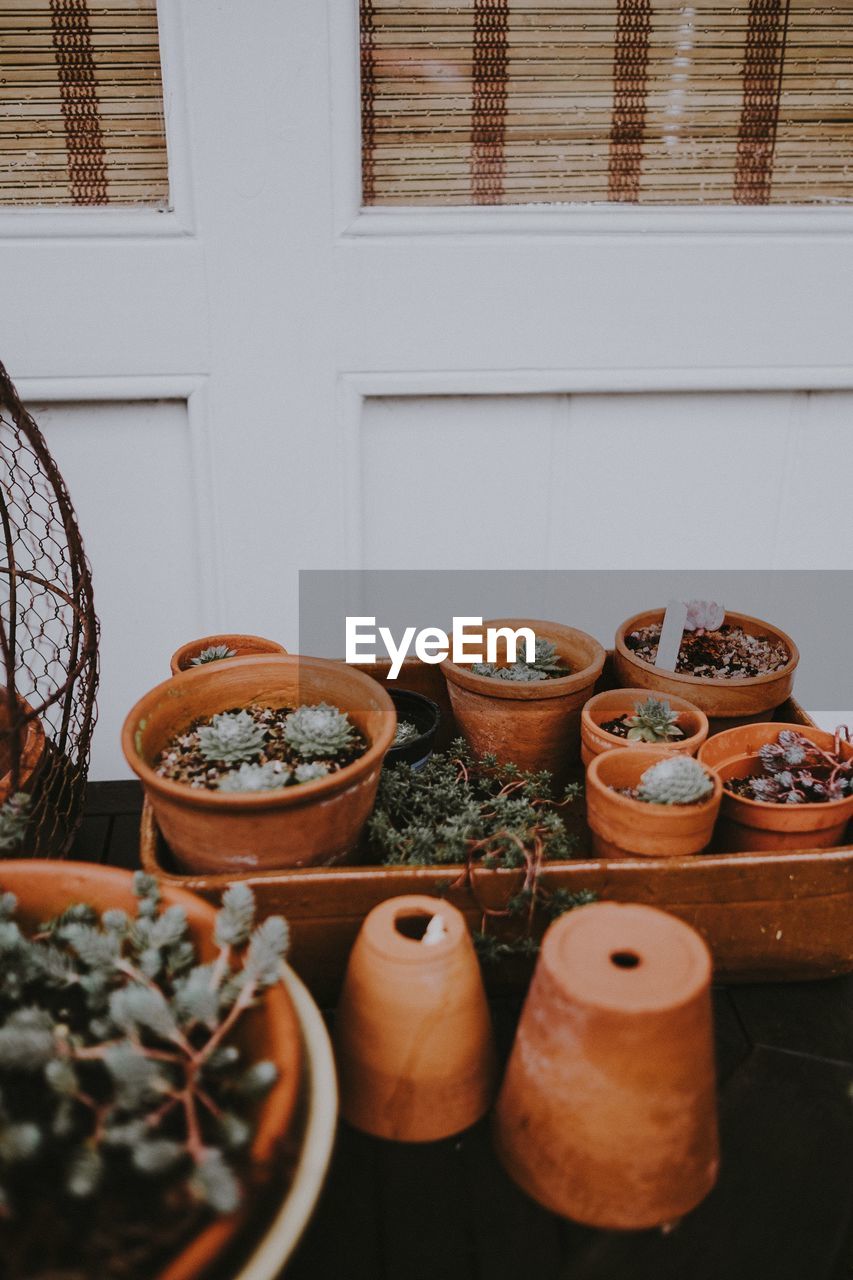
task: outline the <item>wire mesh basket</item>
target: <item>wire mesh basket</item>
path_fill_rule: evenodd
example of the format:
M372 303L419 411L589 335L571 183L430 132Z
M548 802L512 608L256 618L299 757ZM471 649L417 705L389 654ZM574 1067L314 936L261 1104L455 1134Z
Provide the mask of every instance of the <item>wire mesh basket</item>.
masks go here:
M98 625L93 602L91 577L73 507L61 476L38 427L22 405L2 363L0 367L0 669L0 854L61 855L68 851L81 815L96 708Z

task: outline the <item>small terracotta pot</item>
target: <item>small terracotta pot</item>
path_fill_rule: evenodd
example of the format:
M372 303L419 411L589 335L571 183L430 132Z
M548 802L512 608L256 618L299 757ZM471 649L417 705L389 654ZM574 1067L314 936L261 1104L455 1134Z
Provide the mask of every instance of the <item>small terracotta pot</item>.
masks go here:
M710 844L722 797L722 785L718 776L710 770L715 788L709 798L693 805L665 805L636 800L612 788L637 787L644 770L661 761L661 753L653 748L633 746L621 751L607 751L593 758L586 775L587 821L591 831L595 852L601 857L645 856L652 857L675 857L700 853Z
M666 610L654 609L633 616L621 625L616 634L614 649L614 669L618 683L623 686L640 687L668 697L677 696L686 698L709 717L711 734L736 725L771 719L773 711L791 695L800 654L792 639L778 628L748 615L727 611L724 621L743 628L748 634L771 637L783 642L790 654L790 661L778 671L755 677L732 680L718 680L659 670L654 666L640 660L626 645L624 637L638 628L662 622Z
M19 752L17 786L14 782L11 767L11 745L9 739L13 729L10 715L7 689L3 688L0 692L0 804L4 803L14 791L29 793L31 781L42 760L45 748L45 734L41 719L35 715L29 703L21 697L17 697L18 717L29 717L23 727L23 739Z
M235 651L235 656L287 655L287 650L278 643L258 636L238 634L218 634L200 638L186 643L177 649L172 655L170 662L171 674L176 675L183 670L198 670L191 661L205 649L223 645Z
M254 1059L271 1059L278 1069L278 1079L263 1101L250 1151L252 1166L244 1209L215 1221L198 1234L162 1271L157 1280L194 1280L210 1267L235 1236L250 1214L252 1193L274 1174L280 1147L293 1121L299 1091L302 1050L299 1024L292 999L283 983L269 989L259 1004L242 1018L238 1038L245 1052ZM33 928L75 903L88 902L100 912L115 907L133 913L136 900L132 891L132 872L76 862L37 860L8 860L0 863L0 889L13 892L18 899L19 919ZM193 894L163 884L162 893L164 906L183 906L201 959L207 963L217 955L212 935L216 909Z
M659 743L645 743L620 737L603 729L602 724L613 720L622 715L633 715L637 704L645 701L650 695L647 689L620 688L605 691L594 696L582 707L581 722L581 759L587 766L595 756L607 750L621 748L644 747L662 754L695 755L708 735L708 720L706 714L685 699L667 695L666 699L679 717L677 724L685 735L681 738Z
M556 920L546 933L496 1107L494 1131L496 1150L509 1175L531 1196L551 1211L597 1228L636 1230L673 1222L696 1206L714 1186L718 1165L713 1033L710 994L711 959L703 939L683 922L652 907L601 902L577 909Z
M463 915L448 902L421 894L388 899L368 913L351 953L337 1014L335 1036L342 1114L354 1127L379 1137L409 1142L433 1141L457 1133L475 1123L491 1105L495 1081L495 1060L490 1017L479 967ZM438 915L446 929L443 938L433 946L423 940L424 928Z
M853 795L835 801L789 805L760 802L733 794L724 788L717 841L724 851L781 851L831 847L844 843L846 829L853 816ZM759 747L776 741L780 731L788 729L803 735L824 750L833 748L834 734L809 726L775 722L743 726L726 731L708 740L699 752L700 761L717 772L724 783L728 778L744 777L761 772L758 757ZM842 753L845 758L853 757L853 744L842 742Z
M161 831L181 866L192 873L242 873L340 862L351 858L372 808L384 757L395 733L396 717L390 697L377 682L339 662L300 656L240 657L178 674L147 693L130 712L123 727L122 747L129 764L141 779ZM278 707L328 701L347 713L369 744L366 752L352 763L325 778L272 791L240 793L204 790L163 778L151 766L163 746L197 719L254 703Z
M477 755L493 753L501 763L512 762L525 771L549 770L559 783L565 779L570 765L579 759L581 706L591 697L606 657L603 647L589 634L557 623L530 619L507 618L485 621L480 634L484 635L486 627L531 627L538 637L553 642L560 658L573 671L569 676L526 684L507 682L473 674L468 666L446 660L440 665L445 676L455 719L465 739ZM475 638L478 629L472 628L469 634Z

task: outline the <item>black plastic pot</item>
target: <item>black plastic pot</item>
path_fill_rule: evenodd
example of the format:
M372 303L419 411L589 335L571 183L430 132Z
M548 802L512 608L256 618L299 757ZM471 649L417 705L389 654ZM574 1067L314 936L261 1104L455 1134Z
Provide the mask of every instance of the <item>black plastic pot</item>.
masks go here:
M391 746L384 757L384 766L407 762L413 769L420 769L433 753L436 734L440 720L440 712L436 703L424 696L410 691L389 688L388 692L395 706L398 724L407 721L414 724L418 730L418 736L399 746Z

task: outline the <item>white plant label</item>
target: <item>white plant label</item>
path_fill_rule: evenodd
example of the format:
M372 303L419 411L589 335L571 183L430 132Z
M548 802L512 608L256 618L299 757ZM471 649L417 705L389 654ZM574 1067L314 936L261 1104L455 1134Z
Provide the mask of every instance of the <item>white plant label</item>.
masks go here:
M684 601L672 600L668 603L665 613L655 661L655 666L663 670L674 671L685 628L688 612L688 606Z

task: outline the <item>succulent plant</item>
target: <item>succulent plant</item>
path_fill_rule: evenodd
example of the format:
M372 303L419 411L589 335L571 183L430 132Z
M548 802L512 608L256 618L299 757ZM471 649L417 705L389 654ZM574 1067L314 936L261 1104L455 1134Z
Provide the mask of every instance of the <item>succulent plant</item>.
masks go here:
M780 804L818 803L841 799L853 793L853 759L844 759L840 741L848 736L846 727L837 729L834 749L825 751L805 736L793 730L781 730L775 743L763 744L758 753L763 775L748 777L743 784L747 789L748 797L762 802Z
M334 757L351 746L354 727L347 715L338 708L325 703L313 705L302 705L288 716L285 724L284 735L286 742L299 756L306 760L325 757Z
M412 741L419 736L419 731L416 725L408 720L398 722L392 745L395 747L404 745Z
M533 663L529 663L525 660L519 660L507 666L502 667L492 663L474 663L471 667L472 674L513 682L526 683L569 674L569 668L560 665L559 658L555 645L546 639L537 637L535 643L535 654Z
M329 766L321 761L312 761L298 764L293 771L294 780L298 783L304 783L317 780L329 774Z
M9 853L18 849L24 838L30 815L31 798L27 793L17 792L9 797L0 807L0 853Z
M684 736L683 730L677 725L678 713L672 711L670 703L650 696L644 702L635 704L634 715L625 720L628 727L627 740L642 741L649 743L657 743L679 738Z
M233 712L224 712L213 716L209 724L201 726L198 731L199 749L206 761L236 765L258 755L263 749L266 733L247 710Z
M721 627L725 618L725 608L717 602L694 599L687 603L687 614L685 624L685 630L692 632L716 631Z
M696 804L707 798L713 790L713 782L703 766L692 757L670 756L647 768L642 775L636 796L640 801L668 805L685 805Z
M15 919L17 902L13 893L0 894L0 1215L10 1217L25 1206L26 1191L16 1198L18 1168L44 1160L44 1180L57 1177L71 1198L92 1197L110 1178L134 1176L169 1180L220 1214L234 1211L242 1191L227 1152L245 1145L252 1136L252 1119L245 1101L266 1091L277 1076L272 1062L247 1060L232 1039L232 1029L265 989L279 981L289 928L281 917L271 917L255 928L253 893L244 885L232 885L224 895L214 930L219 956L213 963L199 964L182 907L162 909L157 880L138 872L133 882L138 903L135 918L116 908L99 915L87 905L73 906L29 937Z
M201 650L198 655L192 658L190 666L197 666L237 656L237 652L224 643L219 645L209 646Z
M252 763L244 763L220 779L217 789L227 792L253 792L279 789L287 785L291 778L291 772L287 766L272 761L264 764Z

